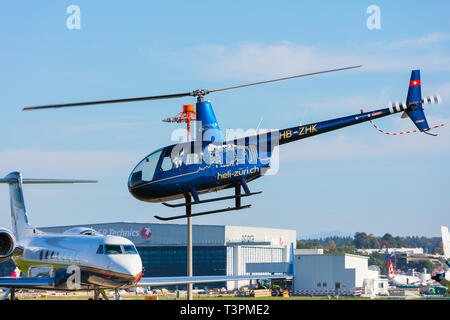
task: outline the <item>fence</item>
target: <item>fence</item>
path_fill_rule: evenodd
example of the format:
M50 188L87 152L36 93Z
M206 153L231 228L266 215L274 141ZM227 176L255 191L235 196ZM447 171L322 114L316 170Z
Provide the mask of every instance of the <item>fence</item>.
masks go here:
M361 296L362 292L362 288L351 288L347 289L343 289L317 290L291 290L290 293L293 296L325 296L330 295L335 296L339 295L340 296Z

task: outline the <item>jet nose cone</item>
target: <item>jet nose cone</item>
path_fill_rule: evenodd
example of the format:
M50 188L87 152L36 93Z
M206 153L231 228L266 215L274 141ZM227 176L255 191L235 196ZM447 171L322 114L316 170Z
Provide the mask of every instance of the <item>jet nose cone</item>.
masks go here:
M131 254L129 255L120 255L111 258L113 262L113 271L126 276L137 277L141 274L142 270L142 262L138 254Z

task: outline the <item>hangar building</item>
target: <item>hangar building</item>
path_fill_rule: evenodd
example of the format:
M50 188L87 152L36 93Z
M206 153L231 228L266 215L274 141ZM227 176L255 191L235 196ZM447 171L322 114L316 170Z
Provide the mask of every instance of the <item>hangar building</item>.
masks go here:
M220 225L193 225L193 272L195 276L210 275L246 275L246 263L268 263L289 262L290 249L291 245L296 246L296 231L283 229L251 227ZM44 232L61 233L69 229L77 227L86 227L91 228L105 235L115 235L127 238L134 243L142 259L145 277L180 276L185 276L187 268L187 228L185 224L136 223L129 222L63 226L38 228ZM244 281L210 284L207 287L226 287L230 290L249 283Z
M312 252L312 250L296 250L294 259L295 273L293 284L293 290L295 295L325 295L329 294L350 295L366 294L375 295L388 295L388 279L380 276L379 270L375 270L368 266L369 257L350 254L323 254L323 251Z

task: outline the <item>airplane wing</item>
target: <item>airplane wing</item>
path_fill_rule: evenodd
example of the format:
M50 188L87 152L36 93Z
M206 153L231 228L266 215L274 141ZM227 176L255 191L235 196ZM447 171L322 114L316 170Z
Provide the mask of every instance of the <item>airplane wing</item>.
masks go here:
M0 287L9 288L0 300L5 300L9 295L12 289L52 289L55 285L55 281L53 278L45 277L34 277L30 278L26 277L21 278L17 277L16 278L10 277L0 277Z
M15 288L28 289L26 288L34 289L54 287L55 283L54 279L49 277L33 277L27 278L29 277L18 278L4 277L0 277L0 287L9 288Z
M251 275L229 276L201 276L187 277L189 276L181 277L144 277L134 286L141 287L150 286L173 285L179 284L198 283L218 282L229 281L251 280L274 279L291 279L294 277L292 275L282 274L277 275Z

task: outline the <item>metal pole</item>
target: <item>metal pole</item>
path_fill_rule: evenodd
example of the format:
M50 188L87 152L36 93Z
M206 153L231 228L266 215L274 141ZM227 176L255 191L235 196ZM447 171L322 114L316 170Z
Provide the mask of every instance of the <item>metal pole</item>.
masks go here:
M187 275L190 277L194 276L193 275L193 262L192 239L192 226L191 207L190 202L191 204L191 198L189 194L187 194L186 196L185 194L186 201L186 205L187 225L187 237L188 235L187 242ZM192 283L189 283L187 287L187 300L192 300L193 298L192 291L193 287Z
M187 275L192 278L193 274L193 268L192 235L192 219L191 214L192 212L190 202L191 204L191 197L189 194L185 194L186 204L187 225L187 238L188 236L187 243ZM187 287L187 300L193 300L193 286L190 282ZM191 135L190 130L191 132L190 123L190 117L187 123L187 130L188 128L187 137L187 141L190 141Z

